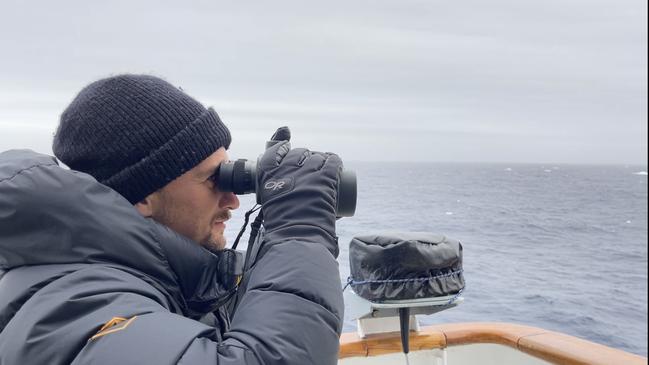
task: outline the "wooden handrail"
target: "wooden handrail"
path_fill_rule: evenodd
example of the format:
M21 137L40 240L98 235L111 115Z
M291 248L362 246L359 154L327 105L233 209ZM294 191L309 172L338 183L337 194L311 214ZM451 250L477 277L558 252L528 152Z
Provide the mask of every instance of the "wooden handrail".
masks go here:
M447 324L425 327L419 333L411 332L410 337L410 350L413 351L479 343L489 343L505 345L553 363L570 365L585 364L626 364L633 365L647 364L647 358L598 344L560 333L523 325L504 323L463 323ZM399 333L395 332L368 336L364 339L360 339L356 333L346 333L341 336L339 358L362 356L374 356L402 351Z

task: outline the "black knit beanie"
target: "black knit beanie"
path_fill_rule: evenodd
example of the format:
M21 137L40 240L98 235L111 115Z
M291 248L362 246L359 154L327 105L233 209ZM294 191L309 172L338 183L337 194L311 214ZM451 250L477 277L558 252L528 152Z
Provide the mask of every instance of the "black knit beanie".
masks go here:
M54 137L53 150L56 157L72 169L90 174L100 182L114 189L134 204L161 188L198 164L221 147L229 148L231 140L230 132L212 108L207 109L180 89L159 78L146 75L121 75L96 81L83 89L61 115L60 124Z

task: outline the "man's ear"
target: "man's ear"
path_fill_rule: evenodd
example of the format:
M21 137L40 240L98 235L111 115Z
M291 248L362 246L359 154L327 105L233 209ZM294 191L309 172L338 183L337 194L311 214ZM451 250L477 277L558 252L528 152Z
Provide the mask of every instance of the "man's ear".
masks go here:
M152 217L154 209L153 208L154 201L155 199L152 194L150 194L142 200L134 205L137 211L143 216L147 218Z

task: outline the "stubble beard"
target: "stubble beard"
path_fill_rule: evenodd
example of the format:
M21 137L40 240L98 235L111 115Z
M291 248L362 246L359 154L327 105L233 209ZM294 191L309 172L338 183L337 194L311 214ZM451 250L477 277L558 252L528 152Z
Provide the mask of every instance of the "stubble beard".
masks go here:
M211 252L216 253L222 251L225 247L227 241L224 235L220 235L216 237L213 236L211 232L208 238L204 240L199 242L199 244Z
M223 233L215 236L212 232L212 227L213 219L210 220L210 229L207 237L197 237L185 234L174 229L174 222L182 221L182 213L173 208L173 202L163 198L162 203L159 210L153 214L152 218L156 221L170 228L178 233L186 236L199 244L210 252L217 253L221 251L225 248L227 241ZM216 220L229 220L231 216L230 210L226 210L217 215ZM196 224L192 228L192 232L198 232L200 228Z
M210 233L208 239L198 242L204 247L210 251L216 253L223 250L226 246L227 240L223 232L222 234L218 234L215 238L213 234L212 235L211 226L213 221L210 222ZM222 221L228 221L231 217L231 213L228 209L220 213L219 213L215 220Z

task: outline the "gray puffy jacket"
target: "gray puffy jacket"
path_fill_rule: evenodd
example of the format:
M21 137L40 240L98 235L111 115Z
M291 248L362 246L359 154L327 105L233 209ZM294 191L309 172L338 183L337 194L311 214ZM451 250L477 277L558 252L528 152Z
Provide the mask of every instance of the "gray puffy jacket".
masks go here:
M322 245L293 239L270 244L245 275L237 308L229 324L222 320L208 325L197 320L223 307L237 278L231 274L234 261L233 251L227 250L215 255L161 225L143 217L120 195L87 175L60 168L52 157L22 150L0 153L0 364L329 364L336 363L343 313L342 294L335 254Z

